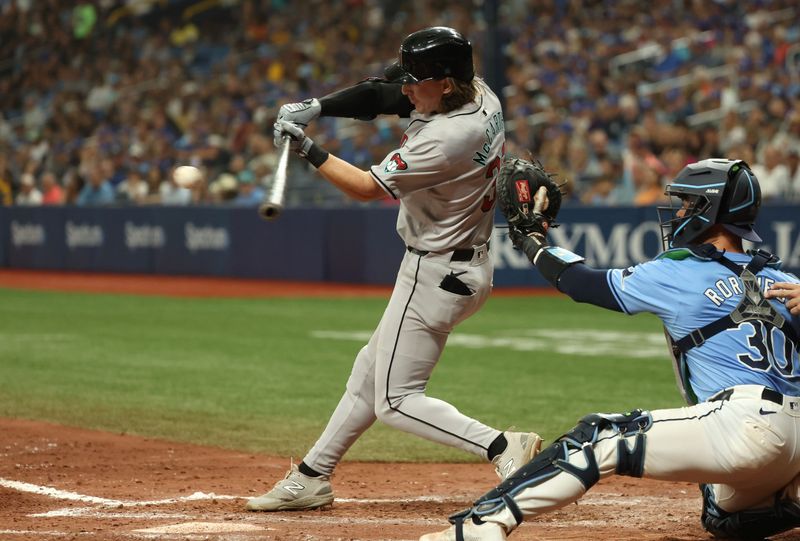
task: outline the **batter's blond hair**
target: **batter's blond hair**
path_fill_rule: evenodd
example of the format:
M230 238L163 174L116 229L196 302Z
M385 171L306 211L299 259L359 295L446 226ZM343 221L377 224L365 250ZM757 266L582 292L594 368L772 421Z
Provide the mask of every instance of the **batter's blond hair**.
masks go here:
M462 81L452 78L447 78L452 86L452 92L442 95L439 113L447 113L458 109L475 100L478 90L475 79L469 82Z

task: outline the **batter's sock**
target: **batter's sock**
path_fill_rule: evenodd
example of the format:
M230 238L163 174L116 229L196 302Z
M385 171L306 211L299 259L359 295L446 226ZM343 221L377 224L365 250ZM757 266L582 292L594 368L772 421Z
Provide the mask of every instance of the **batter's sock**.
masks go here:
M490 445L488 451L488 457L490 461L505 451L508 445L508 441L502 432Z
M323 475L310 468L305 462L301 462L298 467L298 470L303 474L309 477L319 477Z

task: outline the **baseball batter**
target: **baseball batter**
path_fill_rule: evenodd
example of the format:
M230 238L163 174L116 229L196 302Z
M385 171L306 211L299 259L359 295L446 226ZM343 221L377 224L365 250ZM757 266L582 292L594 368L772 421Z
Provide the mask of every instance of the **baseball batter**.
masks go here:
M675 355L676 371L683 392L692 406L674 409L590 415L463 513L453 516L449 530L421 537L421 541L469 540L502 540L524 520L575 502L600 479L611 474L700 483L704 502L701 519L704 527L715 536L739 539L760 539L800 525L800 320L795 309L800 280L780 270L780 261L768 252L744 252L742 240L761 242L753 227L761 200L758 181L744 161L706 160L685 167L666 191L683 203L661 221L667 250L651 261L625 269L596 270L588 267L579 256L546 244L544 223L521 232L512 227L511 237L549 281L574 299L629 314L649 312L660 317ZM515 193L500 186L501 207L519 222L514 200L507 205L505 194ZM526 182L525 176L504 174L500 177Z
M282 106L275 129L276 145L285 134L291 135L293 148L315 166L324 178L355 199L370 200L388 197L401 201L396 230L407 246L387 308L367 345L358 353L343 396L320 437L303 460L266 494L248 501L246 509L264 511L317 508L334 501L329 477L352 443L377 419L389 425L430 440L462 449L493 462L502 479L536 454L542 440L534 433L501 432L460 413L454 406L425 394L427 382L453 328L481 308L491 291L493 268L489 254L494 212L495 181L504 151L504 124L499 100L482 80L474 77L471 44L452 28L433 27L410 34L400 46L399 61L386 70L387 80L369 80L321 99ZM365 172L335 157L307 138L301 128L320 115L372 118L385 113L411 117L400 144L379 163Z

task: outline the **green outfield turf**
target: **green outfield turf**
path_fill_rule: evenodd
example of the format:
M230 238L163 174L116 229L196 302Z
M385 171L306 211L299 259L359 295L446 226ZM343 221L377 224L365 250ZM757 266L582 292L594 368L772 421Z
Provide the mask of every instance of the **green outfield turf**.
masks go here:
M318 436L342 392L354 357L378 321L385 303L384 299L190 299L0 290L0 416L26 418L299 458ZM628 317L554 297L492 298L481 312L456 329L430 383L429 394L449 401L464 412L494 426L536 430L548 439L572 427L579 417L593 411L621 411L638 407L655 408L681 405L658 320L649 316ZM376 424L345 457L352 460L470 460L464 454Z

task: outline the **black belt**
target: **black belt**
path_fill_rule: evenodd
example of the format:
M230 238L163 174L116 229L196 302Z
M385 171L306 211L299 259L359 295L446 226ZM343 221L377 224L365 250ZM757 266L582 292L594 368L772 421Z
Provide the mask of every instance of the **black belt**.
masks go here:
M464 249L457 249L452 251L451 261L471 261L475 254L475 248L466 248ZM428 255L430 251L419 250L408 245L407 250L415 255L424 256ZM486 246L487 253L489 249L489 244L487 241Z
M783 398L784 398L782 394L774 390L765 387L762 392L761 398L775 403L779 405L783 405Z
M784 396L780 393L772 389L765 387L762 391L761 398L764 400L770 401L779 405L783 405L783 400ZM726 389L709 398L709 401L723 401L729 399L734 393L736 389Z

